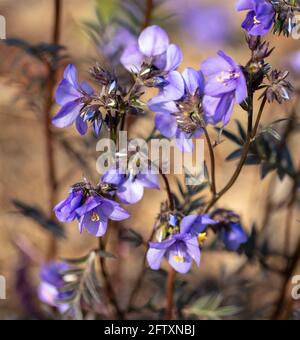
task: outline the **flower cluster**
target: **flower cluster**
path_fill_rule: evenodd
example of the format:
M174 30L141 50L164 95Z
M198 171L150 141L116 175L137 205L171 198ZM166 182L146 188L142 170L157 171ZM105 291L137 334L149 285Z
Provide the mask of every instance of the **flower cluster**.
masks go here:
M148 86L159 86L164 83L164 77L170 72L176 70L182 61L182 53L179 47L174 44L170 44L168 35L163 29L158 26L150 26L143 31L136 42L130 44L125 50L120 60L124 67L129 71L137 74L144 84Z
M198 71L188 67L182 74L176 71L171 72L166 79L167 85L162 88L158 96L150 100L148 104L150 109L157 113L156 118L156 127L166 138L176 138L178 147L184 152L191 152L193 148L192 145L192 137L198 138L202 133L203 127L207 124L215 125L221 122L224 126L229 123L235 102L241 104L247 98L247 90L246 79L240 66L231 58L222 51L220 51L217 57L206 60L202 65L202 69Z
M129 218L130 214L125 210L116 202L110 199L110 193L113 189L106 184L100 184L96 187L93 187L89 182L83 182L74 185L71 190L67 198L56 206L54 210L58 219L63 222L70 222L75 220L79 220L79 230L81 234L85 227L89 233L97 237L101 237L106 233L108 220L121 221Z
M58 87L56 94L56 102L63 107L53 119L53 124L61 128L75 124L80 134L85 134L88 129L88 123L92 123L95 133L99 134L103 126L115 137L116 132L124 126L125 119L128 114L138 115L145 114L146 105L155 115L155 127L164 137L176 140L178 149L183 152L193 152L193 138L199 138L203 133L207 136L207 125L215 126L219 124L223 127L230 122L234 106L239 103L251 116L251 94L260 89L265 88L264 96L265 100L281 102L289 98L289 92L293 89L286 79L287 74L274 70L265 60L273 51L266 42L261 42L261 37L271 29L275 21L277 11L272 1L262 0L239 0L237 4L238 11L249 11L242 26L249 34L247 41L252 56L244 68L223 51L219 51L217 56L206 59L198 70L188 67L181 74L178 70L183 58L179 47L171 43L166 32L158 26L152 26L145 28L137 39L131 34L126 47L123 40L115 42L123 50L119 61L131 74L133 83L124 86L118 76L96 65L91 71L92 78L100 87L100 91L95 91L85 82L79 83L75 66L69 65L65 71L64 78ZM147 159L146 167L141 166L133 168L128 163L125 171L115 164L103 175L99 184L95 186L86 181L74 185L66 199L56 206L54 210L58 219L63 222L78 221L81 234L85 227L89 233L97 237L102 237L106 232L109 220L120 221L130 218L129 214L120 204L135 204L143 198L145 188L160 189L159 177L148 169L149 163ZM188 273L194 260L199 267L201 255L201 247L206 237L205 231L208 226L216 232L229 250L236 251L249 239L242 227L239 216L230 211L220 209L209 215L188 215L196 210L187 211L184 207L172 207L172 192L168 189L170 203L166 211L160 213L158 242L150 242L147 258L150 267L155 270L159 270L163 258L167 258L171 266L180 273ZM148 87L156 88L158 93L148 101L147 106L143 99L143 95ZM264 83L265 79L269 80L270 86Z

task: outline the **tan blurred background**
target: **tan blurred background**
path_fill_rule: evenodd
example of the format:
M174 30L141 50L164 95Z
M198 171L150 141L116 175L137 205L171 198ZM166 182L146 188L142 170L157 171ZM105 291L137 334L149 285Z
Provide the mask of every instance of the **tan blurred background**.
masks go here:
M31 221L15 213L11 200L17 199L46 210L48 193L45 168L44 143L43 131L37 114L26 108L26 99L19 96L22 85L18 82L24 83L19 68L25 62L19 63L19 50L1 45L0 50L0 208L0 275L6 275L8 286L8 297L6 301L0 301L0 318L13 318L20 314L20 306L14 292L14 276L19 260L15 247L12 243L19 237L25 237L44 255L48 242L49 236ZM249 231L255 221L259 227L263 218L267 193L270 182L276 183L276 194L281 200L290 189L291 184L288 179L281 183L273 180L273 175L269 175L262 183L259 177L259 168L249 167L243 171L242 175L232 190L218 203L226 208L233 209L242 215L242 220ZM8 37L18 37L32 42L49 41L51 35L52 7L52 0L0 0L0 14L6 16ZM95 20L95 0L65 0L63 6L62 44L66 46L73 62L80 69L80 78L88 78L89 59L97 59L97 50L84 29L83 22ZM126 223L129 227L139 230L148 238L153 224L153 220L159 210L161 200L165 198L165 192L147 191L143 201L132 208L132 219ZM181 69L187 66L198 68L202 61L208 56L216 53L217 48L191 42L185 34L180 34L176 31L170 31L171 39L180 45L184 52L184 61ZM95 239L86 235L80 237L75 223L65 226L69 238L59 242L59 255L65 257L80 256L96 245ZM204 255L200 271L194 273L199 280L206 275L219 276L224 272L229 273L243 260L239 257L234 255L223 256L209 253ZM235 43L224 47L229 54L242 64L248 60L248 53L243 40L243 33L238 29L243 16L235 13L234 6L235 0L226 0L226 6L232 14L236 35ZM56 159L60 176L64 176L71 167L75 167L72 175L67 178L59 193L60 198L64 198L70 185L81 179L82 170L71 163L65 153L56 145ZM292 39L280 38L270 35L267 39L277 47L272 57L272 64L279 67L284 65L289 53L300 48L300 42ZM232 173L235 163L225 163L224 159L235 146L227 140L217 148L217 159L218 169L217 182L220 188ZM125 248L126 257L122 260L119 276L127 277L128 286L123 284L121 293L126 296L134 279L135 270L132 266L132 258L141 260L142 250ZM284 230L283 216L280 212L272 217L271 237L275 248L281 249ZM280 107L275 104L267 108L263 122L270 122L285 116L285 106ZM151 130L151 120L145 119L133 126L132 135L146 136ZM38 74L41 70L28 59L25 63L26 71ZM245 115L237 108L234 116L245 122ZM297 140L292 140L295 157L299 157ZM262 276L254 278L267 286L269 278ZM171 9L180 13L181 9L178 3L174 6L171 1ZM272 283L273 289L269 292L272 298L276 292L276 283ZM299 233L296 222L293 226L295 235ZM73 135L72 127L67 133ZM108 1L103 1L103 6L107 6ZM249 279L254 276L250 270ZM94 162L91 167L96 172ZM193 3L206 3L199 0ZM224 1L215 1L222 5ZM186 6L189 1L182 1ZM36 281L34 274L31 280Z

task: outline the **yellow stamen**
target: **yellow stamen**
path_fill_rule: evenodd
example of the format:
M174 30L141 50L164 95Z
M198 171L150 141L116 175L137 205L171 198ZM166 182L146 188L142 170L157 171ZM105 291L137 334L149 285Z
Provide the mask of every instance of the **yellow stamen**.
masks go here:
M253 20L255 25L256 24L261 24L261 21L258 20L256 16L255 15Z
M207 239L207 233L202 233L198 235L198 242L201 247L203 244Z
M182 256L174 256L174 260L178 263L181 262L179 263L184 263L184 257Z
M97 212L93 212L93 213L91 217L91 221L93 222L97 222L101 219L100 218L99 214L95 213Z

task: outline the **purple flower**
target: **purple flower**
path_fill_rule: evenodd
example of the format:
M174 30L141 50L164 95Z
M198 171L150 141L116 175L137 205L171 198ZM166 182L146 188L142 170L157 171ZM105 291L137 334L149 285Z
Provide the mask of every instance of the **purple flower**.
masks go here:
M248 238L247 234L245 232L240 224L230 224L223 229L220 236L225 245L228 250L233 251L237 251L240 247L243 244L247 242Z
M52 307L55 307L59 309L62 314L67 311L69 307L68 304L61 303L58 301L62 301L72 296L74 292L70 291L64 292L59 291L66 285L66 282L64 281L62 273L67 271L71 269L70 266L65 263L61 262L52 262L48 263L41 268L40 275L40 284L38 290L38 295L40 300L44 303Z
M247 86L245 77L241 68L236 62L222 51L220 51L217 57L209 58L202 64L202 71L207 78L207 82L205 88L205 95L203 99L203 108L207 122L214 125L222 121L224 125L229 124L235 102L241 103L247 98Z
M130 217L130 214L125 210L116 202L104 197L95 189L90 187L90 184L81 183L73 187L67 199L58 204L54 209L55 212L58 219L63 222L70 222L75 220L79 220L79 230L81 234L85 227L89 233L97 237L101 237L106 233L108 220L112 220L119 221L124 220Z
M158 270L164 257L168 260L169 264L178 272L184 274L188 272L191 268L193 261L195 261L199 268L201 257L200 247L202 240L203 232L207 224L214 223L207 215L203 216L199 215L192 215L183 218L180 224L180 228L178 225L178 219L174 216L170 216L167 233L169 235L161 242L153 243L149 243L149 249L147 253L147 259L150 267L154 270Z
M254 36L260 36L264 35L268 33L272 27L273 23L274 23L275 11L272 4L268 1L264 0L238 0L237 5L237 10L240 11L249 10L245 20L241 26L250 34Z
M160 189L159 176L155 174L152 174L149 170L145 170L141 171L136 174L132 173L126 174L128 175L122 174L119 170L114 167L109 170L102 178L103 182L114 185L118 188L116 193L121 202L125 204L134 204L140 201L143 197L145 188L156 189Z
M188 67L181 75L179 72L175 71L170 72L166 79L168 84L161 90L159 96L155 97L148 102L148 106L152 111L157 113L155 120L156 127L164 137L171 139L176 138L177 145L180 150L184 152L192 152L193 148L192 138L198 138L203 132L197 120L193 119L193 115L198 113L199 107L204 90L204 78L201 72Z
M136 43L130 44L121 57L121 62L126 69L131 72L138 73L140 72L144 63L150 66L154 66L158 69L168 72L176 69L182 61L182 54L180 48L176 45L169 43L169 38L166 32L160 27L155 25L147 28L141 33Z
M246 243L248 239L247 235L243 229L240 220L240 216L232 211L222 209L218 209L213 213L213 217L217 222L212 227L215 232L218 233L220 238L224 243L227 249L231 251L236 251L240 248L241 244Z
M60 128L70 127L74 122L77 129L80 134L84 135L87 131L87 123L85 119L81 117L81 111L85 105L86 102L90 100L89 96L93 94L94 92L90 85L85 82L79 84L76 69L74 65L68 65L64 73L64 78L59 85L56 92L56 102L62 107L58 114L54 117L52 121L54 125Z
M86 228L88 232L96 237L102 237L106 233L108 222L108 220L121 221L129 218L130 214L125 210L116 202L103 198L99 196L91 196L86 200L85 204L76 210L76 213L80 216L79 229L80 233L82 233L84 228Z

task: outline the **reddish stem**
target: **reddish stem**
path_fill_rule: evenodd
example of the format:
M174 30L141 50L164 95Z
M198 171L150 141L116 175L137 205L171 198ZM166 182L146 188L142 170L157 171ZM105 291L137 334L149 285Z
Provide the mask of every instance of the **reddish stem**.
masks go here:
M165 320L172 320L173 318L173 314L174 298L175 286L176 272L171 266L170 268L167 281L166 292L166 303Z
M53 136L51 128L51 111L53 104L53 94L56 82L57 70L48 62L46 63L47 69L47 80L46 95L44 113L44 129L46 153L46 163L47 177L49 192L49 202L48 213L51 218L56 218L53 212L53 208L56 202L57 182L56 171L56 167L54 153L54 143ZM60 30L62 6L62 0L54 0L54 22L52 40L52 45L58 45L60 40ZM47 251L47 259L52 259L56 256L57 250L57 242L54 236L50 239Z

